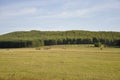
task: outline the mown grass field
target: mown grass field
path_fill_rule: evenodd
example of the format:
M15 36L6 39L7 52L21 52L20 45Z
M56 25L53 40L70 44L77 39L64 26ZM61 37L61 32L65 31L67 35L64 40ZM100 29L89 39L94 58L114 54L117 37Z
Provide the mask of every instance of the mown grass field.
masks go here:
M90 47L87 45L67 45L65 46L58 46L44 47L40 48L40 50L34 48L14 49L0 49L0 80L120 80L120 48L103 48L103 50L101 50L98 48Z

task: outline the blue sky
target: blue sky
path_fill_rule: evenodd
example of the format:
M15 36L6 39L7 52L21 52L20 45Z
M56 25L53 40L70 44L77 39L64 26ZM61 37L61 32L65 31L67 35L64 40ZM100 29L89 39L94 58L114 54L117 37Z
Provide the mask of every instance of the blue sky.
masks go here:
M120 31L120 0L0 0L0 34L2 34L14 31L18 31L39 30L43 31L42 30L46 31L51 30L49 31L55 30L53 31L68 30L80 30L99 31Z

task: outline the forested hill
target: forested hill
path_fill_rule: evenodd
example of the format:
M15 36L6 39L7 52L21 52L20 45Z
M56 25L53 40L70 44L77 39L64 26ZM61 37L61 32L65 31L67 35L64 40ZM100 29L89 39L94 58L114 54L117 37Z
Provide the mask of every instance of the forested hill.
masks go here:
M87 38L91 39L95 37L95 38L102 39L110 39L108 40L120 39L120 32L100 32L86 31L75 30L71 31L41 31L33 30L31 31L19 31L6 34L0 36L0 40L26 40L41 39L61 39L72 38L76 38L74 39L79 38L83 39Z
M14 46L13 47L14 43L17 47L29 47L34 45L32 44L38 44L35 46L42 45L48 45L65 44L90 44L98 42L100 42L107 45L118 45L119 47L120 41L120 32L98 32L77 30L65 31L41 31L34 30L30 31L19 31L6 34L2 35L0 35L0 47L8 47L10 46L11 44L13 48ZM23 44L25 45L19 45L22 43ZM8 45L9 43L10 45ZM18 45L16 44L20 44ZM3 46L4 45L6 46Z

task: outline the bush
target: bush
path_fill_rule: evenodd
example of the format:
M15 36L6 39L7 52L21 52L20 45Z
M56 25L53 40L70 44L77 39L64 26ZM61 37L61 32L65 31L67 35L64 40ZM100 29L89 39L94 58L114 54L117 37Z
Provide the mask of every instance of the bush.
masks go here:
M98 42L94 44L94 47L101 47L103 45L99 42Z

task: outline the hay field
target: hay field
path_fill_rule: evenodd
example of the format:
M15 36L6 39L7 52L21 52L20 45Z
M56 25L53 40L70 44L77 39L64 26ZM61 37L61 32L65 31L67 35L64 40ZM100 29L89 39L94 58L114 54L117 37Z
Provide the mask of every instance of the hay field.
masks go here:
M10 49L0 49L0 80L120 80L120 48L103 48L103 50L101 50L98 48L91 47L88 45L62 45L60 46L49 46L38 48L30 48Z

